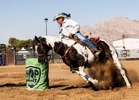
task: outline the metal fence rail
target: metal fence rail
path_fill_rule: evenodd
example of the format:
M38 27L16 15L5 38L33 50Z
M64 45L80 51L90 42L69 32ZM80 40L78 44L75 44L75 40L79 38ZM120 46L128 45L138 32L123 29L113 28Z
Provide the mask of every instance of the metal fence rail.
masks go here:
M25 54L21 54L17 52L19 51L15 51L15 65L25 65L25 60L28 58L37 58L37 54L34 52L35 53ZM47 54L52 56L51 57L51 58L49 62L52 63L57 62L58 63L62 63L63 62L61 58L61 56L56 53L52 51L51 51ZM48 56L48 60L49 58L51 56Z

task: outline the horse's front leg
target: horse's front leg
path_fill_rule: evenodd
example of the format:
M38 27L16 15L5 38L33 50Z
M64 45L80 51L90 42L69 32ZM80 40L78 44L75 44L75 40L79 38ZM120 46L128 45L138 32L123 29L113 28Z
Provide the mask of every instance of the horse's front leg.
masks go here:
M84 67L79 67L79 71L74 71L81 76L89 85L91 85L90 82L95 86L96 89L98 82L98 80L94 79L93 79L86 74L83 70L84 70Z

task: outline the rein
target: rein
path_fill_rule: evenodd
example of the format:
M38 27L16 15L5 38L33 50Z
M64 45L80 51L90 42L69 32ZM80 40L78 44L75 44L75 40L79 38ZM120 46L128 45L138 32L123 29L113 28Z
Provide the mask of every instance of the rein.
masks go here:
M73 45L75 45L76 44L76 42L70 46L68 47L68 49L65 51L64 55L62 56L62 58L66 57L66 54L68 53L69 50L73 47ZM55 51L57 53L60 48L62 44L62 40L59 47L58 47L57 51ZM52 58L52 55L51 58ZM53 56L54 57L54 55ZM54 51L54 50L53 51Z
M69 51L76 43L75 41L75 43L68 47L66 51L65 50L65 54L61 57L64 59L66 59L64 60L68 63L72 70L71 70L74 74L74 68L67 59L67 57L66 56Z
M73 46L74 44L75 46L75 43L70 46L68 48L65 52L63 56L62 57L62 58L66 57L66 56L68 52Z

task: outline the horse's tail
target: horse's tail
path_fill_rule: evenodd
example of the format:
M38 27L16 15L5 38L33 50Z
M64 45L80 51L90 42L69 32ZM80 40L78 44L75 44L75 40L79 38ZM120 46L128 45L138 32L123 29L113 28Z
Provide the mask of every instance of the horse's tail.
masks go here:
M116 49L112 46L114 49L116 53L117 57L119 57L119 55Z

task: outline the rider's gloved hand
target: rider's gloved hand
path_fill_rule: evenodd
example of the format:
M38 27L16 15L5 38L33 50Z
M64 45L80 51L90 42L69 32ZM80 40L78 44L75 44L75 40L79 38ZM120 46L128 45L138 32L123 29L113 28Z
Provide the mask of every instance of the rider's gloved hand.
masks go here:
M71 32L69 35L69 38L73 38L73 34Z

